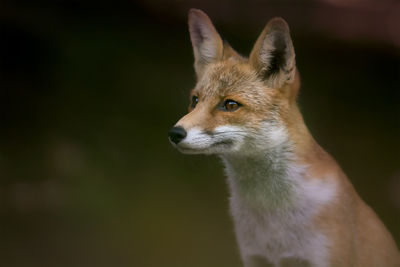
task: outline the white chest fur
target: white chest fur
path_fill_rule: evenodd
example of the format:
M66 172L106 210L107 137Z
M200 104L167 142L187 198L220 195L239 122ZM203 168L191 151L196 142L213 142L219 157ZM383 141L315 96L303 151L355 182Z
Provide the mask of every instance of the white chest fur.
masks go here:
M328 203L334 199L336 190L334 184L323 179L305 179L306 167L293 165L289 166L274 163L274 162L244 159L230 160L224 159L231 193L230 206L235 225L235 230L241 254L246 266L252 266L249 262L253 256L264 258L275 266L279 266L280 262L286 259L298 259L304 262L308 262L310 266L327 267L329 240L313 226L312 221L315 215Z

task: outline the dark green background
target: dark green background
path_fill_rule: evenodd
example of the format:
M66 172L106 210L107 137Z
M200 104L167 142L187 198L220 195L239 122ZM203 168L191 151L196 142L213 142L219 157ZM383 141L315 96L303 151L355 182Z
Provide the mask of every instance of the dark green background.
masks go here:
M217 29L240 53L248 54L262 28L271 17L279 15L287 19L291 27L302 81L299 102L306 122L318 142L337 159L364 200L377 212L399 244L400 234L400 47L380 25L370 29L371 20L382 21L385 13L363 17L364 7L335 6L323 1L270 1L264 5L257 1L225 1L215 5L208 1L200 2L158 1L148 2L15 1L0 3L0 266L36 267L61 266L210 267L241 266L228 209L228 193L222 166L216 157L180 155L167 141L167 131L186 111L189 91L195 84L192 53L186 22L186 14L189 7L201 7L214 19ZM345 24L354 13L354 22L360 29ZM323 18L337 18L329 23Z

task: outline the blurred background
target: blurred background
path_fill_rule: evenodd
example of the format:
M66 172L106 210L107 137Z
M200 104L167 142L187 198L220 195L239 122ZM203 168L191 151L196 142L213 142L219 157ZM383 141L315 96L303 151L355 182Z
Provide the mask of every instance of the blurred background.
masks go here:
M266 22L276 15L286 19L291 27L302 83L299 101L306 122L318 142L337 159L362 197L378 214L400 245L400 3L395 0L279 0L258 1L212 0L96 1L44 1L2 0L0 4L0 266L17 267L89 267L131 266L138 267L208 267L241 266L228 209L228 193L222 166L216 157L180 155L167 141L167 131L186 112L189 91L195 84L192 53L186 22L188 8L200 8L210 15L220 33L242 54L247 55Z

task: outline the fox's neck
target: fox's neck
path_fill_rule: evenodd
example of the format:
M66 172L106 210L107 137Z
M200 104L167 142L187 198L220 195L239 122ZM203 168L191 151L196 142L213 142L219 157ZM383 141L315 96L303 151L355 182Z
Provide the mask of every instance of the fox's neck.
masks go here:
M235 156L222 156L225 165L232 196L238 197L251 206L255 208L276 209L284 209L292 207L294 202L296 186L299 176L303 176L304 168L297 165L292 157L292 153L285 149L281 148L274 151L266 151L257 155Z
M295 131L299 134L293 143L293 139L292 135L289 139L290 132L285 128L283 132L286 134L286 139L281 136L272 145L254 153L240 153L233 155L226 155L222 156L226 169L232 196L235 195L250 205L257 208L274 209L281 209L293 208L299 193L298 189L302 181L307 174L307 166L303 158L310 156L317 145L309 133L300 116L295 119L300 123Z

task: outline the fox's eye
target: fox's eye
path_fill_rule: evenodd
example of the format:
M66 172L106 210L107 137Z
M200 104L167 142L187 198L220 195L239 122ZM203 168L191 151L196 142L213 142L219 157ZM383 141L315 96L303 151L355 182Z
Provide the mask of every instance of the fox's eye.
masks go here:
M224 110L229 111L234 111L238 109L238 108L242 105L237 102L229 99L227 100L225 100L224 105Z
M192 96L191 103L191 107L192 109L195 108L199 100L200 99L196 96Z

